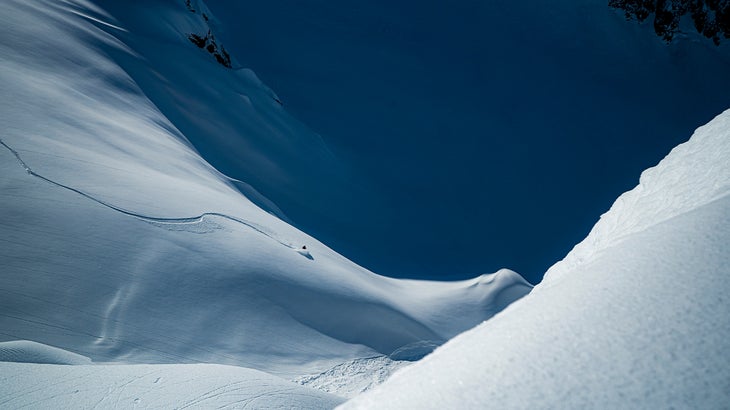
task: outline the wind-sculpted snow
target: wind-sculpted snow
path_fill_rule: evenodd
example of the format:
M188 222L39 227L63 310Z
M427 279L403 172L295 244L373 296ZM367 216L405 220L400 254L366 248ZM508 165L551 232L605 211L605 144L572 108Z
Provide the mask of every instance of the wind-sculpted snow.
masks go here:
M276 206L256 191L262 179L296 197L333 180L317 176L341 171L322 142L284 112L269 90L246 69L224 67L187 40L188 33L215 28L215 20L198 0L191 3L193 14L183 2L158 0L146 2L12 0L0 2L0 118L0 267L0 340L30 340L82 354L97 363L217 363L249 367L289 377L319 374L346 362L397 353L400 358L416 358L456 334L488 318L532 289L517 273L505 270L464 281L444 283L388 279L354 264L288 223ZM232 180L207 163L189 142L192 129L196 137L229 144L252 174L246 181ZM289 176L310 165L317 168L292 181ZM213 108L213 95L227 103ZM35 368L10 366L2 372ZM100 378L113 374L97 369ZM51 366L37 372L55 372Z
M730 281L730 140L730 111L726 111L707 125L699 128L688 142L677 147L655 167L645 172L638 187L620 197L587 237L564 261L556 264L536 290L480 326L456 337L421 361L396 374L384 384L346 404L343 408L550 408L573 409L598 408L727 408L730 398L730 328L727 323L730 312Z
M87 357L50 346L26 340L17 340L19 341L0 342L0 362L15 362L45 364L82 365L91 364L91 360Z

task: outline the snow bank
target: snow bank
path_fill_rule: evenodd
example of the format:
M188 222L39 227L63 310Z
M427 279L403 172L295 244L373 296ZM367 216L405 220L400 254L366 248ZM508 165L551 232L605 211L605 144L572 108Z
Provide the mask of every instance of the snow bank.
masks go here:
M554 408L573 409L596 408L726 408L730 400L730 327L726 326L730 311L728 278L730 261L730 110L698 129L690 141L677 147L660 164L643 174L640 186L620 197L583 243L552 269L538 289L483 324L451 340L425 359L399 372L381 386L346 403L342 408Z
M0 342L0 362L15 362L45 364L80 365L84 365L91 364L91 360L87 357L80 355L61 349L35 342L24 340L18 340L18 341Z
M0 363L0 406L6 408L162 408L289 408L330 409L342 402L341 398L295 384L259 371L231 366L211 365L111 365L65 366L34 364Z

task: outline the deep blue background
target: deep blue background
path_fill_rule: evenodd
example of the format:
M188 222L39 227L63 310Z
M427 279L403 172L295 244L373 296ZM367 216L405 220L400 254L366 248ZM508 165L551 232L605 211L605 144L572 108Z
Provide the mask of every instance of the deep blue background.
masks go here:
M331 211L350 216L345 223L278 204L305 229L341 253L378 273L399 277L459 279L509 266L533 282L581 240L619 194L636 186L641 171L654 165L679 143L688 139L693 130L730 106L730 60L727 45L719 48L696 36L681 35L673 45L665 45L648 27L625 21L621 14L608 8L605 1L563 2L373 0L249 1L208 0L208 5L219 20L224 43L241 65L251 68L280 95L288 111L318 132L340 157L350 164L384 205Z

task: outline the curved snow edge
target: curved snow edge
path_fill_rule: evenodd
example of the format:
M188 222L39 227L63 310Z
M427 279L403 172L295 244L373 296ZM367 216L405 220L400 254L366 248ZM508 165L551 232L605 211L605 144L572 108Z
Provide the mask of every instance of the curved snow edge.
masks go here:
M642 172L639 183L635 188L620 195L607 212L603 214L585 239L576 245L565 258L548 269L543 280L535 289L539 289L557 282L568 272L575 271L598 252L622 242L626 237L690 211L730 194L730 113L727 109L705 125L698 128L688 141L677 146L663 159L657 165Z
M40 364L79 365L88 365L92 364L92 360L88 357L55 347L44 344L26 340L15 340L17 341L0 342L0 362L34 363Z

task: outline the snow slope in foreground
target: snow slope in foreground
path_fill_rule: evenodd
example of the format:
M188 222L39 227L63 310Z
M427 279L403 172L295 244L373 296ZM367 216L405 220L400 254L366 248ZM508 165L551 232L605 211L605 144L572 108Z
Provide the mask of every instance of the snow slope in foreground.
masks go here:
M730 248L730 111L724 113L696 131L690 141L675 148L658 166L643 172L639 186L621 196L588 235L564 260L553 267L535 291L485 323L453 339L420 362L397 373L383 385L346 403L342 408L576 408L726 408L730 400L730 299Z
M90 359L58 348L28 341L0 342L0 408L156 408L244 408L250 406L256 408L296 408L329 409L342 402L342 398L298 385L256 370L222 365L92 365Z
M7 408L175 408L284 408L331 409L344 400L326 393L300 386L260 371L231 366L204 364L172 365L92 365L70 366L18 363L0 363L0 407Z
M155 0L142 2L13 0L0 2L0 171L0 340L31 340L80 353L98 362L145 363L217 363L251 367L289 377L317 374L354 359L387 355L406 346L439 343L482 321L532 289L518 274L507 270L461 282L442 283L388 279L364 270L276 216L282 214L248 185L227 178L206 162L192 146L184 130L209 134L210 144L232 144L257 182L271 177L269 184L304 195L295 182L296 167L313 163L334 164L323 144L287 115L249 70L225 68L188 40L189 33L206 33L214 16L202 16L203 2L192 1L193 13L183 0ZM294 170L289 168L291 158L300 158Z

